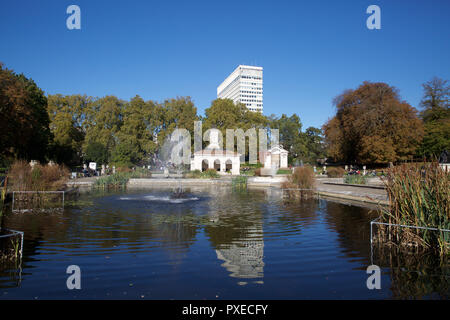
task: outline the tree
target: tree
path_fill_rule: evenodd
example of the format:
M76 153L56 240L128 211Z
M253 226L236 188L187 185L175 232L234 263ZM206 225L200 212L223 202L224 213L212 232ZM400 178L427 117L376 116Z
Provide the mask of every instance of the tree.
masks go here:
M117 135L118 139L118 144L123 144L129 149L127 154L133 154L133 158L126 159L126 161L132 162L148 162L149 157L154 154L157 148L155 131L160 121L161 110L157 104L151 101L145 102L141 97L137 96L125 105L123 112L123 123ZM122 155L120 158L123 162L125 149L122 146L116 153L120 151Z
M102 144L98 142L92 142L87 145L84 157L84 161L87 162L95 162L99 165L106 164L104 165L108 164L108 163L110 156L107 148Z
M33 159L45 161L47 156L49 143L52 137L49 127L49 118L47 112L47 100L43 92L32 79L29 79L22 74L18 75L6 68L0 62L0 108L1 120L0 131L0 157L5 158L12 157L26 159L28 160Z
M214 128L221 131L223 138L223 148L227 148L226 141L226 130L230 129L234 130L238 129L242 129L244 134L250 129L255 129L256 137L255 141L259 147L259 136L257 130L267 128L269 123L268 118L258 112L251 111L242 103L235 103L230 99L220 99L213 100L210 107L205 110L205 117L203 120L203 131ZM248 160L249 152L250 138L245 138L248 143L245 143L245 156ZM237 139L236 137L235 143L237 143Z
M334 100L337 110L336 115L323 126L328 154L336 160L351 163L384 163L410 159L415 154L423 135L423 126L421 121L417 116L417 111L406 102L401 100L396 89L384 83L375 83L365 82L355 90L347 90Z
M306 161L312 164L317 162L317 159L324 158L325 156L325 148L324 146L322 130L314 127L308 127L305 132L306 142L306 146L307 152Z
M123 123L123 112L126 102L114 96L107 96L102 98L91 101L88 105L85 117L85 122L84 126L86 131L85 139L83 145L83 149L85 153L88 145L93 142L98 142L105 146L110 154L115 147L118 141L117 135Z
M280 118L276 118L272 121L271 128L279 130L279 139L280 143L289 153L289 158L290 162L299 162L300 160L305 161L308 155L308 153L305 136L302 132L302 124L298 115L294 114L289 117L283 113Z
M446 84L448 81L436 77L423 85L424 91L424 96L420 104L422 110L420 115L424 122L425 132L424 138L420 150L420 154L427 157L439 157L440 153L445 150L450 150L450 111L449 107L450 93L450 86Z
M59 95L48 95L48 112L50 120L50 128L54 137L52 145L52 153L51 158L56 161L65 163L69 165L75 165L80 163L82 155L82 145L84 140L86 129L86 113L89 105L93 99L84 95L69 95L65 96Z
M194 122L198 120L197 109L190 97L178 97L175 99L171 99L165 100L162 106L156 107L156 109L159 114L159 121L155 121L156 127L158 145L161 147L165 141L176 128L189 130L192 138L192 144L193 142Z

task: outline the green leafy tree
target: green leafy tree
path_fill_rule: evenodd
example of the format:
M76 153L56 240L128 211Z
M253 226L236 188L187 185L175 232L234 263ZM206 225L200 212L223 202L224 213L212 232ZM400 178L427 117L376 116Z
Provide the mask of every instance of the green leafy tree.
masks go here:
M226 129L241 129L245 132L251 128L258 129L268 128L269 122L268 118L258 112L253 112L247 109L245 105L241 103L235 103L230 99L219 99L213 100L210 107L205 110L205 117L203 120L203 131L214 128L219 129L223 135L224 143L223 147L226 148ZM245 143L245 155L248 159L249 153L249 143ZM255 138L259 139L258 134Z
M159 125L157 129L158 133L158 140L159 144L162 144L166 138L177 128L188 129L193 137L194 121L198 121L197 109L190 97L178 97L175 99L171 99L165 100L159 110L160 118Z
M123 123L117 135L118 140L118 144L123 144L129 148L129 154L133 154L133 159L126 159L130 161L142 163L147 163L150 156L155 153L157 148L156 139L156 132L157 128L160 123L161 109L158 105L151 101L145 102L141 97L137 96L125 105L123 113ZM119 151L122 155L124 154L123 146Z
M425 133L421 148L420 149L420 154L427 157L439 157L440 153L445 150L450 150L450 111L449 107L450 93L450 87L447 83L448 81L435 77L430 81L424 84L423 83L424 92L424 96L420 104L422 110L420 115L424 122Z
M306 129L305 134L307 152L306 161L312 164L317 162L317 159L325 158L325 148L323 138L322 130L314 127L310 127Z
M280 143L289 153L288 157L290 162L298 162L301 160L305 161L308 157L308 151L307 147L306 138L302 131L302 124L298 115L294 114L289 117L284 114L279 118L275 118L272 122L272 128L279 130L279 139Z
M107 164L110 156L107 148L102 144L98 142L92 142L86 147L86 151L84 157L84 162L88 163L89 162L96 162L98 165Z
M71 165L75 165L81 163L82 151L82 146L85 136L86 114L88 106L92 102L92 98L85 95L69 95L65 96L59 95L48 95L48 112L50 120L50 128L54 137L52 145L52 158L58 162L62 162Z
M119 144L115 145L115 146L112 152L110 162L114 165L118 167L130 167L139 162L140 160L140 156L139 151L136 145L132 144L127 141L123 141Z
M14 158L33 159L45 161L48 151L48 147L52 137L49 127L49 118L47 112L47 99L42 91L31 78L30 80L22 74L18 75L6 68L0 62L0 112L1 116L0 135L0 156L3 158Z
M85 123L86 133L83 145L84 153L88 145L93 142L99 142L107 148L108 153L112 153L118 141L118 133L123 123L123 112L126 102L114 96L108 96L98 99L96 99L89 103L86 115Z

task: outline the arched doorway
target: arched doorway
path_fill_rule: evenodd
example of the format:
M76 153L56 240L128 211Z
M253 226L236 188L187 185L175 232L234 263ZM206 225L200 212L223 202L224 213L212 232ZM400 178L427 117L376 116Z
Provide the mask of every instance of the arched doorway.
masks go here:
M207 170L209 167L208 160L206 159L205 158L202 162L202 172Z
M228 161L227 159L225 163L226 167L226 172L231 172L232 168L232 162L229 158Z
M214 168L216 171L220 171L220 160L218 159L217 158L214 162Z

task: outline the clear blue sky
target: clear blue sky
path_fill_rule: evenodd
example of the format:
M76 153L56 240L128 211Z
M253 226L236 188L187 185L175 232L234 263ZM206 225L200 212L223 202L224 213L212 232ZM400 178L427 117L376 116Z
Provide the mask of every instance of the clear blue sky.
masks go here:
M126 1L74 0L0 0L0 59L7 67L34 79L47 94L72 94L76 93L98 96L113 94L126 100L138 94L144 98L160 101L170 97L191 95L201 115L216 96L216 86L241 63L264 67L264 114L298 113L304 125L320 127L335 111L331 100L346 88L355 88L364 81L383 81L398 88L403 99L417 107L423 93L421 84L435 76L450 80L450 0L330 1L263 1L259 0L231 1L172 1L130 0ZM70 31L66 27L66 8L73 3L81 7L82 29ZM381 30L367 30L366 25L366 9L371 3L381 7Z

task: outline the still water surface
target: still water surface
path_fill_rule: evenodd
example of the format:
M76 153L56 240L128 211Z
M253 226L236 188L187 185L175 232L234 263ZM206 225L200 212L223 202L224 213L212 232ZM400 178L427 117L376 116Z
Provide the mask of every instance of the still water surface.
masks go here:
M20 268L12 264L0 265L0 299L280 299L338 299L449 298L450 270L448 263L436 257L418 257L414 255L387 252L371 254L369 221L378 215L366 208L318 199L292 203L282 199L279 190L269 189L237 191L225 187L190 188L183 199L173 199L169 189L82 194L76 201L68 202L62 213L9 213L4 218L5 227L25 232L24 254ZM381 290L368 290L366 268L373 263L382 267ZM66 268L70 265L79 265L82 275L81 290L68 290Z

